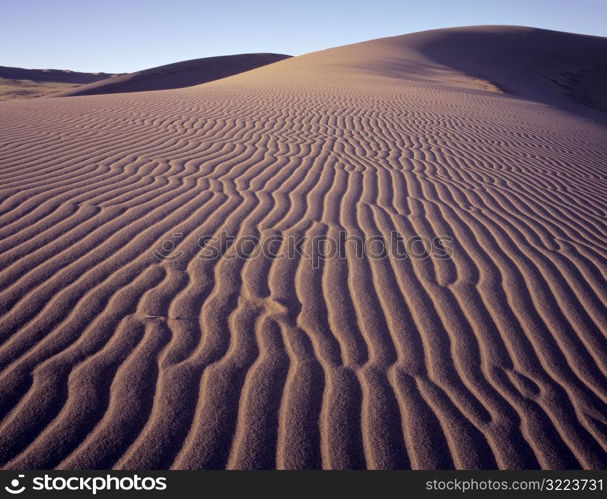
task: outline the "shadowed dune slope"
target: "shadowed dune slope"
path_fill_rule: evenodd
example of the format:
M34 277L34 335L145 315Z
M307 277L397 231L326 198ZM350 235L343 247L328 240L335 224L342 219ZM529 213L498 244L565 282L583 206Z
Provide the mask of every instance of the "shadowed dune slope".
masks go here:
M467 28L455 29L429 36L422 41L421 51L433 59L473 75L478 75L491 81L509 93L573 111L577 109L565 97L569 97L583 105L607 112L607 100L603 89L607 88L607 42L605 38L531 28L513 27L506 30L492 27L479 27L474 29Z
M435 31L360 43L293 58L224 79L176 90L0 103L0 465L6 468L245 468L331 469L452 468L607 468L607 165L607 132L598 112L581 105L565 92L555 90L550 103L524 90L545 80L533 66L506 64L502 78L489 62L480 73L468 60L427 54L449 37L474 36L478 43L457 56L475 62L494 38L517 40L501 59L515 61L529 37L536 48L542 35L572 47L584 37L511 27L478 27ZM315 244L324 251L340 237L390 241L394 236L442 241L452 252L404 258L392 252L379 259L345 244L339 256L313 258ZM548 47L533 57L557 63ZM274 239L272 250L251 241ZM212 239L247 241L219 246Z
M252 53L204 58L185 61L161 66L127 74L117 75L109 79L80 87L54 96L70 96L132 92L184 88L223 78L282 60L291 57L287 55L267 53Z

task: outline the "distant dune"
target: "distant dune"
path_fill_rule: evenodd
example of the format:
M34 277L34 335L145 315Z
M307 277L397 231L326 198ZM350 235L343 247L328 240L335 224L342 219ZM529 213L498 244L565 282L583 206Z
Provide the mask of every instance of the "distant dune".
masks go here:
M193 86L240 73L285 59L291 56L280 54L254 53L204 58L170 64L132 73L121 74L93 73L83 73L66 70L42 70L5 67L0 67L0 100L38 97L51 95L55 97L130 92L171 89Z
M227 469L477 469L606 469L607 463L607 115L602 110L607 39L521 27L493 26L446 29L369 41L295 57L201 85L158 92L135 92L197 83L183 72L160 71L160 77L131 76L106 91L125 93L0 103L0 465L6 468ZM405 255L389 244L399 239L407 243ZM212 63L214 77L226 76ZM368 242L362 253L355 241Z
M161 66L136 72L116 76L112 78L76 88L56 96L67 96L133 92L172 89L192 86L227 77L288 58L289 55L264 53L253 53L195 59Z
M85 73L66 70L46 69L28 69L0 66L0 100L6 100L18 98L29 98L38 97L67 90L79 85L85 84L105 79L114 75L103 73Z

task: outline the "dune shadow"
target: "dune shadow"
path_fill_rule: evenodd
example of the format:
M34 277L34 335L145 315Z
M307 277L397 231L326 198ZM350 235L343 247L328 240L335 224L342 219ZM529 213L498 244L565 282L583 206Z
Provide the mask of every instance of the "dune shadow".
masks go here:
M607 86L607 38L559 32L535 28L509 27L477 27L441 31L440 35L429 38L419 46L420 52L433 60L474 77L489 81L508 94L551 106L570 113L607 125L607 97L603 91Z

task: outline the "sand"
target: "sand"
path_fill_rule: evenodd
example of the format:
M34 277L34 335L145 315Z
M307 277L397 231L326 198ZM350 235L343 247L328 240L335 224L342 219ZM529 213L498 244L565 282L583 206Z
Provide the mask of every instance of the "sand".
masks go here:
M133 92L182 88L201 84L230 76L282 60L291 57L287 55L268 53L249 53L196 59L169 64L131 73L118 74L98 73L84 73L66 70L35 70L7 67L0 67L0 101L7 100L50 96L57 97Z
M85 73L66 70L46 69L28 69L0 66L0 101L13 99L34 98L71 90L82 85L112 77L112 74L104 73Z
M250 53L197 59L179 62L130 73L118 75L111 78L81 86L62 92L56 96L96 95L101 94L173 89L198 85L237 74L291 57L283 54L263 53Z
M5 102L0 105L0 463L7 468L435 469L606 468L607 462L606 180L607 150L606 116L595 98L580 99L572 80L583 80L584 94L599 96L607 40L527 28L493 26L441 30L372 41L296 57L224 79L184 89ZM267 255L201 257L200 237L220 235L263 238L337 237L341 230L352 236L450 237L451 258L358 257L350 247L343 256L315 260L306 255L281 258ZM555 39L568 49L559 55L553 50ZM566 73L566 81L549 76Z

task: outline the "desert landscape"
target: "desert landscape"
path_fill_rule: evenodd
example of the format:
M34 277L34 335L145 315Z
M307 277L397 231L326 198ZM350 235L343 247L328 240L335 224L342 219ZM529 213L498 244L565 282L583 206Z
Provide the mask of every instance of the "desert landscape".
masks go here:
M0 466L9 469L600 469L607 467L607 113L607 38L512 26L475 26L434 30L362 42L294 57L277 54L247 54L190 61L59 89L54 96L0 102ZM351 244L330 252L342 236L363 241L390 241L393 235L430 244L405 255L360 252ZM286 251L293 240L300 251Z
M62 70L44 70L28 69L0 66L0 101L15 99L33 98L66 92L90 83L106 80L114 75L104 73L87 73Z

